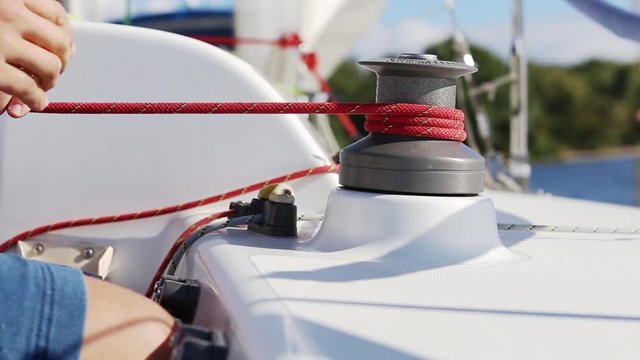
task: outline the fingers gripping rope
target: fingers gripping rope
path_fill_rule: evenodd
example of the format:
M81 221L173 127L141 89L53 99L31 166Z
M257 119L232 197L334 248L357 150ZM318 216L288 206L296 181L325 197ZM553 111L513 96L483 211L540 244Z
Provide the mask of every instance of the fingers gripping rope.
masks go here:
M245 102L223 103L211 102L213 103L52 103L42 113L57 114L363 114L367 115L366 129L371 132L446 140L463 141L467 138L464 129L464 113L458 109L416 104L364 103L310 103L296 102L292 103L280 102Z

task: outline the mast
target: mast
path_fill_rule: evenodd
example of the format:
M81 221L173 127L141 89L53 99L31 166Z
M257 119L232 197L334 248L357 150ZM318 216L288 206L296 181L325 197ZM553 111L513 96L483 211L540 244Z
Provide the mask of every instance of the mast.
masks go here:
M510 65L511 69L512 77L515 81L511 83L511 106L510 137L510 148L509 171L512 177L516 180L523 190L527 190L531 171L531 167L529 162L528 145L528 77L527 60L524 48L523 35L522 6L522 0L513 0L512 7L512 17L513 39L511 51L511 61Z

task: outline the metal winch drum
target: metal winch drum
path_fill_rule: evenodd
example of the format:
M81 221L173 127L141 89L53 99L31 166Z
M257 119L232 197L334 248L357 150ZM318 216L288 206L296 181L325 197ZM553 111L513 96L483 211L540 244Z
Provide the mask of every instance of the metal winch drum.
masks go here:
M347 188L369 191L402 194L443 195L473 195L484 191L485 159L461 142L436 140L414 137L372 133L361 140L343 149L340 155L341 168L340 175L340 184ZM393 58L386 58L359 62L360 65L375 72L377 76L377 90L376 103L411 103L454 108L456 100L456 84L459 77L475 72L476 68L462 63L439 60L436 55L422 54L403 54Z

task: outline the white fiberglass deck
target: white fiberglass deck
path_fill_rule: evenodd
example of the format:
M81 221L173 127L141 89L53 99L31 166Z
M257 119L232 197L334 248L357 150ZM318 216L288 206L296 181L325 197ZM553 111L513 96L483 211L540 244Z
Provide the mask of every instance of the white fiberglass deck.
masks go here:
M466 359L470 358L503 359L575 358L580 359L638 359L640 353L640 233L587 233L527 231L500 231L500 237L506 247L520 257L519 261L430 266L381 259L370 261L357 257L350 258L343 252L303 252L304 244L286 245L287 240L251 235L240 229L231 229L219 235L207 236L191 255L191 276L213 279L222 301L231 315L233 331L249 358L275 358L398 359L407 358ZM617 209L617 225L630 228L640 216L640 210L622 207L605 208L602 212L585 215L584 220L600 218L600 223L606 223L607 214ZM598 204L564 199L538 198L532 195L530 202L539 200L549 208L575 212L579 207L594 208ZM504 207L498 208L499 220L513 220ZM570 216L556 213L556 221L570 221ZM542 209L530 209L531 216L541 216ZM359 255L366 253L368 245L363 245Z

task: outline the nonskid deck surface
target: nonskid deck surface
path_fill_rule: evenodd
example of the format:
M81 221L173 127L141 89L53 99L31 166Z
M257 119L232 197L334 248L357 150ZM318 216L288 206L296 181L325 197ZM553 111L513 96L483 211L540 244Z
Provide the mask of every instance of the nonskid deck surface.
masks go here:
M217 279L229 297L239 301L231 311L241 311L251 323L240 325L239 334L246 325L254 330L270 326L269 341L280 346L265 345L263 350L276 356L297 354L334 358L583 358L638 358L640 354L640 272L640 235L580 234L563 234L540 232L500 231L501 237L509 249L525 257L519 262L454 265L434 268L381 261L361 261L325 254L273 249L257 249L234 245L244 236L241 231L230 231L222 243L207 241L198 248L199 258L212 264L218 260L220 270L227 269L227 279ZM225 286L229 283L244 284L234 288Z

